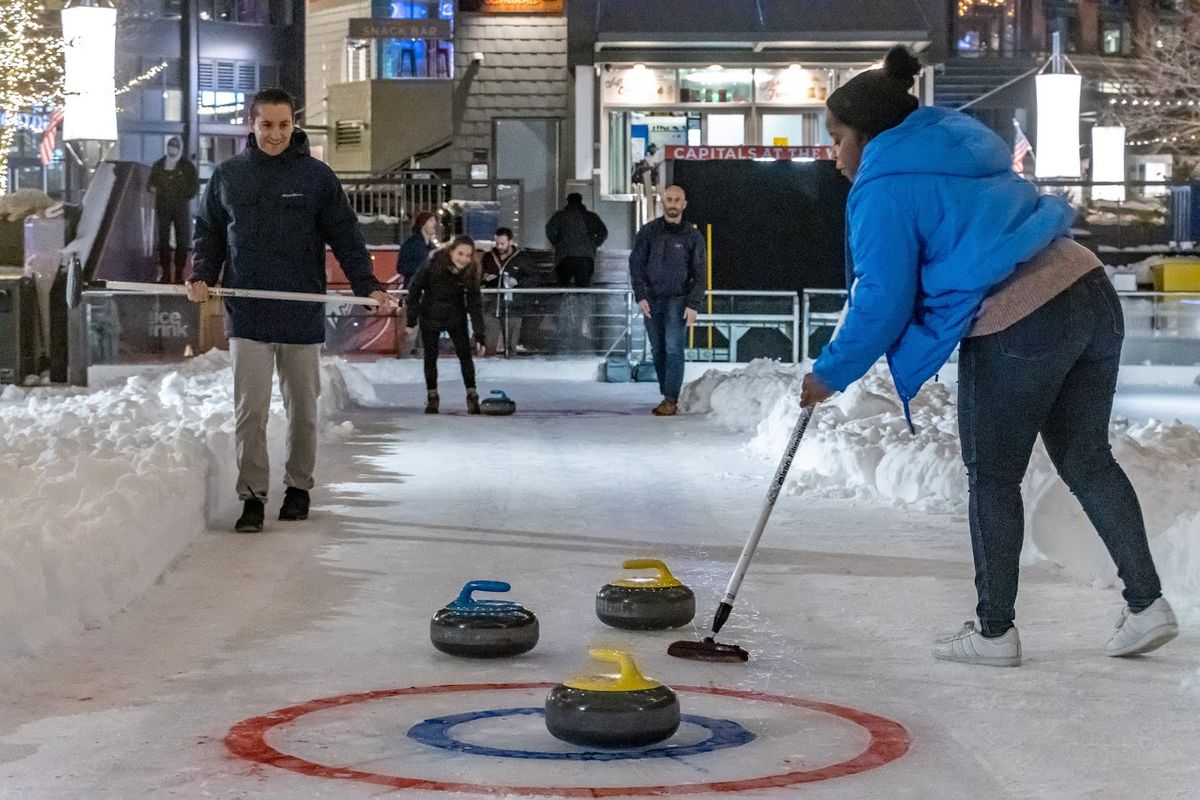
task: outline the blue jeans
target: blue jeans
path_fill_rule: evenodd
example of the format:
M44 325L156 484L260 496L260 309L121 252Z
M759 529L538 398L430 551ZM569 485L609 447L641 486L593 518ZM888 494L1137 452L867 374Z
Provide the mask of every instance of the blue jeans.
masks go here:
M686 305L686 296L674 297L649 297L650 318L644 320L647 337L650 343L660 390L664 398L672 402L677 402L683 381L684 367L684 351L686 339L686 322L684 316Z
M1039 432L1058 473L1079 502L1110 553L1124 586L1123 597L1135 612L1162 596L1159 579L1150 553L1140 506L1132 484L1111 455L1108 430L1125 328L1119 299L1102 269L1097 268L1020 322L995 334L962 340L959 365L959 424L963 458L969 475L969 521L976 573L977 613L985 633L998 636L1013 625L1025 518L1020 487Z

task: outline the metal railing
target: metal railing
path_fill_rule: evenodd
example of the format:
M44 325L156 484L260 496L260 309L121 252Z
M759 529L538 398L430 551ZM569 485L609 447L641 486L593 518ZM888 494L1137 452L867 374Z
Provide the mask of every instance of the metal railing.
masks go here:
M624 287L562 288L516 288L483 290L484 322L489 355L512 358L527 356L608 356L619 353L632 360L646 352L645 330L632 290ZM87 290L83 294L88 363L117 363L178 360L188 351L195 353L226 344L220 301L204 308L164 289L161 294L125 294L108 290ZM701 314L684 357L694 361L740 361L765 355L795 362L801 355L801 325L800 298L793 292L715 291L709 293L712 312ZM326 353L344 355L365 354L404 357L412 354L415 346L403 306L386 315L361 306L330 304L326 316ZM743 339L750 332L765 338L766 342ZM405 290L392 290L400 298L407 296Z

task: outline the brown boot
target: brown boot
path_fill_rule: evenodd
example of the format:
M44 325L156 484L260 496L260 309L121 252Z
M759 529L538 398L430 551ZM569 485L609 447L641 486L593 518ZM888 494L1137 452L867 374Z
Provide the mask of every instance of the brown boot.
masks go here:
M677 414L677 402L664 398L660 404L653 409L651 413L656 416L673 416Z
M477 391L474 389L469 389L467 392L466 402L468 414L474 415L481 414L481 407L479 397Z

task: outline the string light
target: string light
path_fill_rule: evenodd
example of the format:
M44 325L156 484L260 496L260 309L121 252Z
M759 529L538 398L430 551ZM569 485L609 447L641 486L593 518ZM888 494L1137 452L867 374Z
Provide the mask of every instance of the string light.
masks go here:
M8 190L8 157L18 129L17 117L20 113L57 105L61 95L63 43L60 36L48 25L46 5L36 0L5 0L3 12L0 16L0 113L4 121L0 131L0 195Z
M165 70L168 64L165 60L130 81L120 88L115 91L115 96L121 96L145 81L156 76Z

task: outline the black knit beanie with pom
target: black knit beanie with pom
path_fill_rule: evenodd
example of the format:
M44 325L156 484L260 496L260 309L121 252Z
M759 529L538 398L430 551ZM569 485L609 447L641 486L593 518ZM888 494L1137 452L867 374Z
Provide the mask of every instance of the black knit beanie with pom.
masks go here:
M898 44L887 53L883 67L866 71L855 76L828 97L826 105L837 119L870 138L898 125L919 106L917 98L909 93L921 68L920 60L907 48Z

